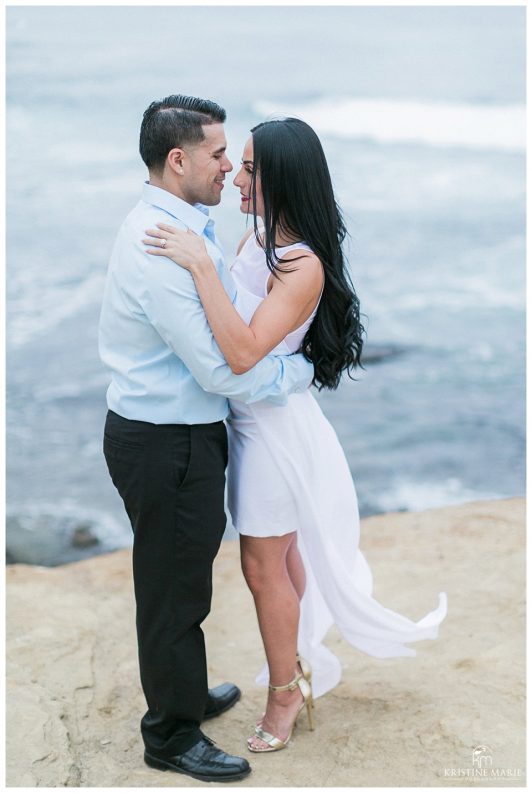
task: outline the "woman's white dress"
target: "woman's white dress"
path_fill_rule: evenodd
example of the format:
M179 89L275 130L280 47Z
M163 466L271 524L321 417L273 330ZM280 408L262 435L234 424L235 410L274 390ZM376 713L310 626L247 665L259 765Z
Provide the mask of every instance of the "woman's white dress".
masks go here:
M357 496L346 458L334 430L324 415L310 390L289 395L286 406L264 401L248 405L231 399L229 425L228 504L235 528L242 534L258 537L278 536L297 531L299 549L305 568L307 583L302 601L298 641L299 652L312 664L314 696L321 696L341 681L340 661L322 642L327 630L335 623L345 639L361 651L378 658L417 655L406 643L437 638L439 625L447 613L447 594L440 592L438 607L416 622L383 606L372 597L372 573L358 546L360 530ZM251 234L230 269L238 289L235 307L247 324L267 293L267 284L270 274L263 251ZM318 307L309 319L275 348L274 355L297 352ZM309 248L300 243L276 249L279 256L288 251ZM268 670L265 665L256 682L268 683Z

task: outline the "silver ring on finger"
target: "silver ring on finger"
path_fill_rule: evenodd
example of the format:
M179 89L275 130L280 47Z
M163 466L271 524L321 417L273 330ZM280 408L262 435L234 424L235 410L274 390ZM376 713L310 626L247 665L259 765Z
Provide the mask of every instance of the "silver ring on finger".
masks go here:
M162 238L161 241L161 247L164 248L166 246L167 240L168 239Z

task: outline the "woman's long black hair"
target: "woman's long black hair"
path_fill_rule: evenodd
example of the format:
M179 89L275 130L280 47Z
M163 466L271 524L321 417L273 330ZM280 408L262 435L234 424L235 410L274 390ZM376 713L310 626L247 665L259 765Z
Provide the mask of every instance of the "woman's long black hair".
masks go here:
M360 320L360 304L349 274L342 247L347 231L334 196L332 184L326 160L319 138L309 125L299 119L287 118L260 123L252 129L254 162L251 187L252 205L256 208L256 179L259 174L264 208L264 229L260 238L257 216L254 211L254 226L256 239L264 248L269 269L277 278L278 263L283 261L275 252L276 234L280 231L298 241L305 242L320 260L323 266L325 279L323 292L317 313L303 340L302 351L307 359L313 362L315 372L313 382L318 388L336 389L345 370L352 378L351 371L361 364L364 328ZM283 266L283 272L292 272Z

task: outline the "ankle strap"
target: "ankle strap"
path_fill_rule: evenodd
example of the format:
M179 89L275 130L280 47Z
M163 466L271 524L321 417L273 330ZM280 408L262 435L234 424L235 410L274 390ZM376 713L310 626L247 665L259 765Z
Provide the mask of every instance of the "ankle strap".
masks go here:
M282 686L275 686L269 685L269 690L278 692L287 691L292 691L299 687L298 684L303 677L301 673L298 673L294 679L287 684Z

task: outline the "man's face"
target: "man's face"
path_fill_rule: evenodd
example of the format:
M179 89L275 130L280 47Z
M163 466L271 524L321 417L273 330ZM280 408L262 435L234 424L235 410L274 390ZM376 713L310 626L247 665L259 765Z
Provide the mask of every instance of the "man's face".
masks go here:
M207 206L213 206L220 203L226 173L230 172L234 168L226 155L226 141L223 124L206 125L202 127L206 139L198 144L185 147L182 163L184 177L181 181L184 198L189 204L201 203Z

